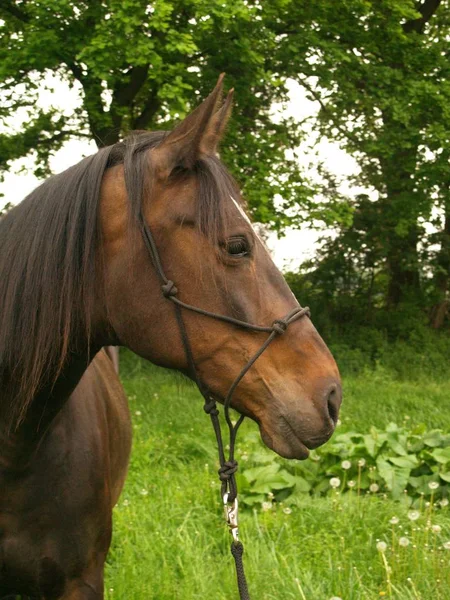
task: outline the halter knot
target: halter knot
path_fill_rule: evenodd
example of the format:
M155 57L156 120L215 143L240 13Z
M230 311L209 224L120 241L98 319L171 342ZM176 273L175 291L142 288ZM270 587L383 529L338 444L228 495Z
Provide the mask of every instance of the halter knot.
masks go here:
M213 416L218 416L219 412L216 406L216 403L214 399L210 399L209 401L204 404L203 408L205 412L206 413Z
M177 295L178 291L178 290L173 281L169 280L167 282L161 286L164 297L169 298L169 297Z
M287 329L288 323L285 321L281 319L277 320L275 320L272 325L273 331L275 331L277 334L282 335Z
M235 474L238 469L238 464L236 460L225 461L218 471L220 480L223 482L229 481L231 477Z

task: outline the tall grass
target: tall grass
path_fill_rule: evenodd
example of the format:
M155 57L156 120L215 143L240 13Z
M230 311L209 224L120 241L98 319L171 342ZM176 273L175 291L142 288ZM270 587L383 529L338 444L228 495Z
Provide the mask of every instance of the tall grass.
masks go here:
M167 372L150 367L126 354L122 362L123 379L130 401L134 424L134 448L127 484L115 512L114 538L107 566L107 598L134 600L182 600L207 599L223 600L237 597L233 562L229 552L230 537L224 525L218 490L216 449L209 420L201 409L202 403L195 389ZM315 498L299 495L292 506L273 505L267 510L243 511L241 515L241 534L246 550L244 558L252 597L262 600L300 599L305 600L371 600L380 597L415 600L450 600L450 550L444 547L450 539L450 515L448 507L431 509L424 505L417 520L409 520L406 508L380 496L338 495L329 498ZM345 399L342 411L343 428L348 421L353 429L367 430L373 424L381 427L390 421L403 421L406 415L413 423L424 422L430 427L450 428L450 402L447 381L399 382L381 370L371 376L350 376L345 379ZM242 435L256 426L245 423Z

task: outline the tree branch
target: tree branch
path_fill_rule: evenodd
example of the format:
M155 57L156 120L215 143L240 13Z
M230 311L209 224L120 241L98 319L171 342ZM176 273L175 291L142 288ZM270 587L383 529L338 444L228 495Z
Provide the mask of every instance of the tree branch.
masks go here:
M347 130L343 127L335 120L334 116L327 106L323 101L319 93L305 80L299 78L298 80L301 85L305 88L320 105L322 110L325 114L329 115L332 120L334 125L339 132L345 137L353 143L356 147L360 147L360 141Z
M113 102L120 106L128 106L136 96L144 84L148 74L149 64L137 66L130 69L128 73L129 78L127 83L118 83L117 87L114 91L113 95L114 99Z
M145 103L140 115L133 120L133 129L138 130L147 128L151 120L156 113L160 107L160 102L158 98L156 90L152 90L146 103Z
M414 31L421 34L423 33L426 25L431 19L441 4L441 0L425 0L418 8L418 12L422 15L420 18L407 21L403 25L403 29L405 33L409 33Z
M4 11L8 13L12 16L24 23L29 23L30 19L29 15L10 0L3 0L0 9L0 11Z

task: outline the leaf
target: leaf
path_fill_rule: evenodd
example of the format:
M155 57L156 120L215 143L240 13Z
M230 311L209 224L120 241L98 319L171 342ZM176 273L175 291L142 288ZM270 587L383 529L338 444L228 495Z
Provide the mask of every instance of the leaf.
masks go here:
M298 476L294 476L288 473L286 473L285 477L288 483L295 487L295 490L302 493L306 493L310 491L312 486L305 478Z
M411 469L419 465L419 461L415 455L406 455L408 456L392 457L388 457L388 460L392 463L397 466Z
M364 438L364 442L368 452L370 456L375 457L376 453L376 441L373 437L372 435L365 435Z
M450 447L446 447L448 448L442 448L435 449L430 453L433 458L438 462L442 464L446 464L446 463L450 462Z
M398 500L402 496L403 492L407 485L411 470L408 468L402 468L392 465L383 459L379 458L377 462L378 471L385 482L387 487L392 493L393 498Z
M450 483L450 470L449 472L443 473L439 473L439 477L443 480Z
M251 483L256 480L264 481L273 476L280 470L280 466L277 462L273 462L269 465L260 467L256 467L251 469L247 469L242 473L249 483Z
M407 451L397 439L391 435L388 435L388 443L392 450L398 454L398 455L403 456L407 455Z
M439 431L435 430L429 432L424 435L423 440L426 445L430 447L438 447L442 446L444 439L442 433Z
M266 500L266 496L262 495L263 494L253 495L249 495L241 493L240 493L239 497L244 503L245 504L249 506L253 506L255 504L260 504Z

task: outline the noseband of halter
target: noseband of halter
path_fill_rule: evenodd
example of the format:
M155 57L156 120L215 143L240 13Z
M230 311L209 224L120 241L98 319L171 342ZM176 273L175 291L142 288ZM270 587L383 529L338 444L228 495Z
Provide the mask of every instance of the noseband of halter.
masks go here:
M220 467L219 476L221 483L221 493L224 504L226 518L233 537L231 551L236 563L237 576L240 595L242 600L249 600L249 596L242 563L243 545L238 539L237 528L237 488L235 474L238 468L238 464L234 456L235 445L237 432L244 419L242 414L234 425L231 419L229 412L233 395L238 385L248 371L276 337L285 333L291 323L305 316L310 316L310 308L297 306L284 317L273 322L271 326L261 326L253 324L228 316L215 313L193 306L182 301L177 297L178 289L173 281L169 280L165 274L153 235L141 211L139 217L144 242L161 283L162 295L173 303L185 353L191 374L205 400L204 409L206 413L210 415L217 441ZM245 365L234 380L224 400L224 412L229 431L229 455L226 459L216 401L207 386L198 375L190 342L183 318L181 308L249 330L269 334L258 350Z

